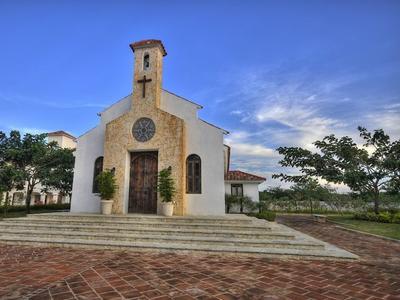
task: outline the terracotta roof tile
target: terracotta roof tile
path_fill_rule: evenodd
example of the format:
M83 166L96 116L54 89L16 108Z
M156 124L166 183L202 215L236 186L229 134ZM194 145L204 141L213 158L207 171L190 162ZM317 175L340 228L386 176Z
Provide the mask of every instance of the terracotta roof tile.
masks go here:
M225 180L232 181L265 181L266 179L266 178L248 173L237 170L232 170L234 171L228 171L226 175L225 176Z
M132 43L130 46L133 51L135 51L135 48L139 48L151 45L160 45L163 52L163 56L166 56L167 54L167 53L163 44L161 40L149 39L148 40L144 40Z

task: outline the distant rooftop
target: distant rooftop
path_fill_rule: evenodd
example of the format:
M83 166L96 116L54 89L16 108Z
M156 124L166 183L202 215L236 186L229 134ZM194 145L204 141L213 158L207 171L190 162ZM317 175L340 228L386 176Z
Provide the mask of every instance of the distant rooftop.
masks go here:
M74 136L64 131L60 130L61 131L56 131L47 133L48 136L63 136L73 139L75 142L76 138Z
M248 173L238 170L234 170L232 171L228 171L226 175L225 176L225 180L230 181L249 181L262 182L266 180L266 178Z

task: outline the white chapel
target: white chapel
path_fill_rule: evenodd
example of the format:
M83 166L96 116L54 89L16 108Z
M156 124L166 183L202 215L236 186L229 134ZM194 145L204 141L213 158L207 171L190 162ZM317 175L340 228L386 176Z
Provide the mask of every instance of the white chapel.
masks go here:
M100 213L100 203L95 178L102 170L109 169L114 171L118 189L113 201L112 214L145 213L160 214L161 202L156 192L157 174L161 170L170 166L177 191L174 200L174 215L225 215L225 194L246 195L258 202L258 186L265 178L239 171L230 171L230 147L224 144L224 137L228 132L199 118L198 113L202 106L163 89L162 82L163 60L167 53L161 41L157 40L145 40L130 44L134 57L133 92L101 112L99 124L77 139L76 157L71 206L71 212Z

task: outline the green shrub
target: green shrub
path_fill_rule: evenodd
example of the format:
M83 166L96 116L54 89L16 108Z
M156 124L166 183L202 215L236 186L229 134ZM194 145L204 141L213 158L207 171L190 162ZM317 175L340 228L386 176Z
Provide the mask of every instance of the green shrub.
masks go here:
M392 219L392 215L388 212L380 212L377 216L377 221L383 223L391 223Z
M258 207L258 203L254 202L250 197L246 196L239 196L235 195L225 194L225 209L226 213L230 213L230 211L232 207L239 208L239 212L243 214L245 210L248 211L253 211L257 209Z
M272 211L264 211L260 213L250 213L247 215L252 216L253 216L260 219L264 219L268 221L275 221L276 217L276 213Z
M113 198L117 188L113 171L109 170L108 170L101 172L96 178L97 184L98 182L98 187L100 198L103 200L109 200Z
M173 198L176 193L175 183L173 178L172 177L172 169L173 168L169 167L160 171L158 176L158 180L157 191L159 192L162 199L162 202L168 202L166 203L172 202Z
M230 213L230 210L232 206L238 203L238 197L230 194L225 194L225 209L226 213Z
M394 214L392 218L392 222L395 223L400 223L400 212L398 212Z
M60 204L54 203L56 204L36 205L31 206L31 211L39 211L46 210L50 211L61 210L69 210L70 208L70 204L68 203L64 204ZM7 208L7 212L19 212L26 211L26 206L24 205L21 205L17 206L10 206ZM4 209L4 207L0 207L0 212L3 213Z
M372 212L356 213L353 215L354 219L370 221L374 222L387 223L400 223L400 213L393 213L390 211L384 211L386 212L381 212L378 214L376 214Z

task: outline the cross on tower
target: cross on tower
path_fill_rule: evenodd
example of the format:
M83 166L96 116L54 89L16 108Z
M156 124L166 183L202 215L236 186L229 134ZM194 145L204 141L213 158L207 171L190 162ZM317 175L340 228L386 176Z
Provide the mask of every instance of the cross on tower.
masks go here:
M138 83L142 83L143 84L142 93L142 97L145 98L146 82L150 82L153 80L151 79L146 79L146 77L144 74L143 79L137 80Z

